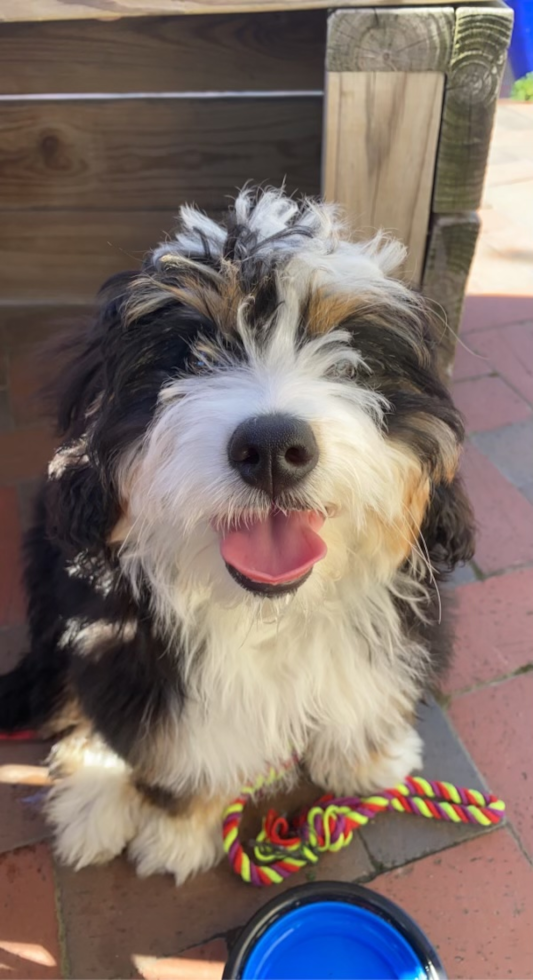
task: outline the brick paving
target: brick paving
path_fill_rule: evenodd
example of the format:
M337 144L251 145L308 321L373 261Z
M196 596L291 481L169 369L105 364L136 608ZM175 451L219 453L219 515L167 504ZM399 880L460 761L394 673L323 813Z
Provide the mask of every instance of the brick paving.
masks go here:
M439 700L422 709L420 724L426 743L426 774L473 786L488 785L508 801L507 826L487 833L387 814L359 834L350 848L320 862L317 879L363 880L407 909L437 944L450 978L533 978L533 829L530 719L533 701L533 489L533 106L500 104L482 211L483 230L470 280L454 374L455 395L467 419L468 443L463 470L476 509L479 539L475 560L453 578L458 612L456 659ZM76 873L55 865L40 807L45 781L42 744L0 742L0 968L11 978L143 978L147 980L218 979L233 934L272 893L245 888L224 865L177 890L168 876L139 880L124 859ZM35 307L0 310L0 537L0 670L9 669L25 646L24 600L18 581L20 528L26 526L36 477L49 457L53 439L31 397L41 372L33 355L37 344L68 322L73 310Z

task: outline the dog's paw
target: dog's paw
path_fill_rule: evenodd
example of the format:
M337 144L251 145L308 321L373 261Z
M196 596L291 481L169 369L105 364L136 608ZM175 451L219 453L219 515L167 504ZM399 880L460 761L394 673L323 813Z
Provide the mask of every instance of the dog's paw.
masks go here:
M222 831L222 807L217 807L216 814L194 813L183 816L173 816L155 807L145 808L143 819L143 825L129 845L128 855L135 864L138 875L144 877L157 873L172 873L178 886L188 878L217 864L223 856Z
M54 828L55 849L61 861L77 870L88 865L105 863L120 854L135 834L138 823L140 808L138 796L122 769L90 769L80 771L59 781L50 791L45 808L47 818Z
M357 791L359 795L364 795L381 790L391 788L402 781L413 772L421 769L423 757L423 744L422 740L416 731L410 728L401 739L389 743L383 751L374 753L365 764L357 766L355 772Z
M421 769L423 744L419 734L412 728L408 728L400 737L390 741L381 751L370 754L365 760L355 763L345 755L329 747L326 754L318 743L313 747L306 758L307 767L311 778L314 783L337 796L362 796L395 786L413 771Z

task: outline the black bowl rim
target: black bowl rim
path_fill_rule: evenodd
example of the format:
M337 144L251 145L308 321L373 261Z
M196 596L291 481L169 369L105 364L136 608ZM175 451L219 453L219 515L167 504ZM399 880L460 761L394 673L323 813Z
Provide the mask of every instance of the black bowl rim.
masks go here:
M364 908L385 920L403 936L417 955L425 969L427 980L448 980L438 954L426 936L414 920L402 909L393 902L368 888L347 882L325 881L299 885L274 898L260 909L243 928L232 948L224 970L222 980L239 980L242 976L247 960L254 945L278 918L292 910L319 901L342 901Z

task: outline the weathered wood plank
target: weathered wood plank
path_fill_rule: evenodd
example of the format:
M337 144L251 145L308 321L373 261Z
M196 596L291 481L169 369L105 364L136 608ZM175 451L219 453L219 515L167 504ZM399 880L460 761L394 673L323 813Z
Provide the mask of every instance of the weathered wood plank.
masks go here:
M446 87L433 202L433 210L437 213L459 212L476 209L480 205L486 163L497 101L505 65L506 54L512 32L513 12L501 2L484 6L458 7L456 14L456 26L452 55Z
M479 218L475 212L464 214L435 216L432 224L422 282L422 292L436 304L438 313L443 319L440 343L442 367L447 374L451 374L456 344L461 318L466 285L479 231Z
M452 7L432 8L423 7L416 9L399 9L337 10L329 17L326 68L330 71L393 71L397 72L446 71L450 60L454 25L454 11Z
M99 287L107 277L121 270L138 268L147 249L156 245L175 224L172 212L87 211L33 212L0 212L0 303L8 304L23 303L41 304L48 303L81 304L90 303Z
M196 14L232 13L329 8L332 0L0 0L0 19L7 22L88 19L115 19L120 17ZM396 5L408 7L415 5L439 4L440 0L396 0ZM368 7L368 0L343 0L343 7ZM373 6L388 6L391 0L374 0Z
M438 72L405 73L401 72L330 72L327 76L325 135L323 155L323 191L326 197L345 206L357 232L366 237L382 227L408 245L409 255L404 274L416 284L420 281L424 258L445 75Z
M8 354L16 357L33 347L41 344L56 335L66 334L75 323L82 323L93 313L91 304L83 305L52 304L40 305L36 304L4 305L0 304L0 344Z
M256 99L175 100L163 99L16 102L0 104L0 209L106 208L135 210L174 209L187 200L209 210L223 207L228 196L248 180L280 184L286 177L288 189L317 194L319 186L322 98L264 98Z
M208 17L126 19L113 22L88 21L5 24L0 31L0 90L1 94L48 93L246 91L322 89L326 28L325 11L292 12L262 13L253 17L220 15Z

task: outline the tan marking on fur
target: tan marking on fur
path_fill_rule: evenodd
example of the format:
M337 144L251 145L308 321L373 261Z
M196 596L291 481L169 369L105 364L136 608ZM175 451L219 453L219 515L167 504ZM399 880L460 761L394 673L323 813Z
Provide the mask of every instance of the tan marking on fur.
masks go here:
M407 471L398 467L398 485L404 487L402 511L394 521L388 521L375 512L370 512L368 516L364 543L365 551L370 555L388 555L388 567L392 573L401 567L405 560L412 552L418 539L430 497L431 481L419 462L413 460Z
M222 274L209 275L199 264L181 262L176 264L183 268L183 272L175 284L161 282L157 277L139 276L132 285L130 297L125 307L124 320L127 325L142 317L149 315L168 302L169 297L216 323L224 334L234 330L239 308L245 300L240 285L237 271L231 263L226 264Z
M416 478L415 475L406 488L404 499L404 505L406 533L409 542L408 547L408 554L418 538L428 505L431 491L431 483L428 476L423 475Z
M68 683L60 704L54 715L45 721L39 728L39 734L42 739L46 740L63 736L77 728L84 722L84 718L80 703L78 698L71 686Z
M437 439L440 449L440 465L432 475L435 482L441 481L450 483L456 475L460 458L461 449L453 432L442 420L423 415L417 417L417 426L422 430L426 429Z
M430 416L424 413L414 413L410 418L410 423L414 431L426 433L439 444L439 458L431 473L431 478L435 484L443 483L450 483L456 475L461 455L461 447L454 433L445 422L440 419ZM390 440L399 444L403 444L402 438Z
M130 518L127 513L123 513L111 531L107 539L107 543L110 545L117 544L122 544L126 539L132 527Z
M327 289L314 287L311 291L303 311L303 315L311 335L319 335L327 333L349 319L364 320L365 324L374 326L378 330L384 330L397 335L408 341L417 353L421 363L427 363L430 355L421 339L423 309L419 307L419 298L414 294L410 295L410 303L401 309L396 308L393 299L385 293L378 298L375 293L365 293L363 288L355 294L339 293Z
M224 810L232 800L228 797L214 796L209 796L201 794L197 794L181 798L179 809L175 815L177 822L184 820L188 821L193 820L200 830L204 824L206 826L212 824L213 820L222 820ZM147 804L153 806L153 804Z
M360 307L360 298L347 295L335 295L329 294L322 290L316 289L311 293L304 313L310 335L321 335L329 332L351 316L356 315Z
M72 695L55 715L40 727L39 732L40 736L44 739L55 737L79 725L83 715L78 700Z

